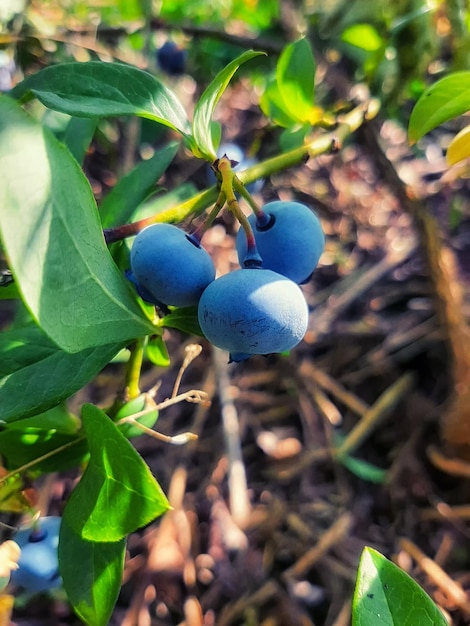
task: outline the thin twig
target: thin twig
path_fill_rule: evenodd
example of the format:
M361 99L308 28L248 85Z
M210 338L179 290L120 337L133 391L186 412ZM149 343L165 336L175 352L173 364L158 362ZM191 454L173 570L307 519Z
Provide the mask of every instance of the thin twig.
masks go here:
M241 527L245 526L249 519L251 508L248 496L246 472L242 454L238 418L238 414L231 391L231 385L228 372L227 357L226 353L215 347L213 351L218 390L220 400L223 429L229 464L229 488L230 510L234 521Z
M190 344L185 347L185 357L176 378L171 396L171 398L176 398L182 379L184 373L188 367L192 362L200 354L202 350L202 346L199 344Z
M352 411L358 415L362 415L371 407L354 394L346 389L339 383L325 372L317 367L309 360L305 359L301 364L299 370L299 375L309 391L311 381L333 395L339 401Z
M414 383L414 376L410 373L406 373L388 388L377 400L363 416L356 426L352 430L340 446L335 450L335 456L340 457L354 452L359 446L385 418L389 416L394 407L398 404L409 391Z
M437 563L418 548L413 542L406 538L401 538L400 543L401 549L408 553L417 563L420 568L434 584L438 586L442 592L449 600L457 605L467 616L470 615L470 603L467 594L464 589L445 572Z
M315 546L309 550L293 565L288 569L283 572L283 579L301 578L307 574L308 572L330 548L340 543L348 533L352 523L352 516L350 512L344 512L321 537Z
M330 333L333 323L341 314L346 309L370 288L397 267L409 258L416 248L414 243L410 242L400 250L389 252L385 257L352 280L350 276L339 282L325 304L315 310L315 336L319 338Z

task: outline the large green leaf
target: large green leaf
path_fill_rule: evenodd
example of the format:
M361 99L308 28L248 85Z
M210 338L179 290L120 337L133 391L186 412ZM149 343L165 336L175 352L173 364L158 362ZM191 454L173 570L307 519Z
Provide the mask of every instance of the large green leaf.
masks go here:
M136 209L147 197L151 191L155 189L156 183L173 159L178 149L179 143L173 142L162 149L157 151L150 159L142 161L137 165L126 175L121 178L101 203L100 210L101 221L105 228L125 223L130 219Z
M412 111L409 123L408 133L410 142L413 143L444 122L470 111L470 71L461 71L450 74L438 81L423 92Z
M201 156L211 161L216 160L216 152L213 143L211 127L212 116L217 103L228 85L232 77L241 65L254 57L265 54L264 52L250 50L245 52L231 62L222 70L217 75L208 86L201 96L195 108L192 127L193 133L193 137L197 150L195 151L197 156Z
M361 556L353 602L352 621L353 626L446 626L447 622L442 613L428 595L409 575L378 552L369 547L365 547Z
M87 151L89 147L98 123L98 118L86 118L72 117L67 126L63 139L65 144L78 163L82 164Z
M276 83L284 104L284 110L288 112L292 120L303 123L313 121L314 111L315 70L316 66L311 47L307 39L303 38L285 46L279 58L276 68Z
M73 115L85 117L101 117L127 115L135 115L147 118L165 125L185 135L189 133L190 128L184 108L173 92L153 76L143 70L124 64L93 61L84 63L76 62L59 64L48 67L28 77L14 88L10 93L14 97L26 100L32 95L36 97L46 106L58 111Z
M94 542L86 541L75 532L64 517L61 523L58 552L59 562L59 568L67 596L74 610L87 626L107 626L116 603L122 582L125 554L125 539L115 542Z
M0 419L8 422L31 416L46 410L66 399L95 377L101 370L122 348L124 344L116 344L92 348L73 354L67 353L60 349L34 324L0 333Z
M83 539L100 542L113 542L121 540L128 534L149 523L169 509L168 501L142 458L106 414L95 406L88 404L82 407L82 418L90 452L90 461L82 478L70 497L65 509L64 516L74 531L78 533Z
M124 278L119 272L106 248L92 191L82 171L65 146L59 143L53 135L29 116L11 98L0 96L0 230L5 250L22 297L39 326L62 348L69 352L78 352L91 347L131 340L151 332L152 326L135 301Z

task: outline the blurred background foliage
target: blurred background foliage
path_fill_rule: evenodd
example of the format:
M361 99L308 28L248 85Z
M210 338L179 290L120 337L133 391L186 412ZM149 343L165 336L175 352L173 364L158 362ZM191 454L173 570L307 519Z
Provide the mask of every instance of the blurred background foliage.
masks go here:
M101 0L0 0L0 64L2 73L27 72L52 62L93 58L108 54L122 60L155 70L155 51L168 37L188 50L187 72L199 84L204 84L222 67L242 50L251 47L263 49L272 54L279 51L286 42L307 33L316 53L331 64L341 67L352 82L365 81L374 93L380 95L394 111L407 98L416 99L422 91L429 76L470 67L470 40L468 36L469 8L465 0L398 0L393 3L383 0L372 3L367 0L307 0L301 1L253 0ZM8 80L3 78L2 90L7 91Z

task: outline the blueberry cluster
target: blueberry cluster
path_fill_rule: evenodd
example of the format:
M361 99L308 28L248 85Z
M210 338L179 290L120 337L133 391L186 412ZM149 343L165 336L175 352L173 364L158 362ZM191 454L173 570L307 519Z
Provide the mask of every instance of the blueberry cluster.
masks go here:
M12 571L11 576L12 582L30 592L35 593L51 589L62 584L59 572L58 557L58 547L61 518L54 516L40 518L36 525L18 531L14 539L22 551L18 562L18 569Z
M246 233L241 228L237 238L237 250L241 268L215 279L215 268L209 255L195 238L173 225L158 224L147 227L136 236L131 252L131 276L142 299L158 304L181 306L198 305L198 320L205 337L214 345L230 352L230 361L240 361L256 354L263 355L288 351L298 344L304 336L308 325L308 307L299 285L307 281L315 268L324 248L324 236L318 217L306 206L296 202L270 202L257 214L249 217L255 241L255 246L248 247Z

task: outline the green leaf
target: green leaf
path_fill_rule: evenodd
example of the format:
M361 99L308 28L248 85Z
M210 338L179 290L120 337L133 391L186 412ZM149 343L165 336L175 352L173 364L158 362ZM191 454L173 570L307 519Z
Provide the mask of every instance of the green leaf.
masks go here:
M73 529L64 517L61 523L58 549L59 567L67 597L78 616L89 626L107 626L114 608L121 587L125 556L126 539L115 542L92 542L84 540Z
M28 326L0 333L0 393L1 419L8 422L31 416L46 410L64 400L77 391L96 376L103 368L122 348L124 344L115 344L88 349L74 354L67 353L60 349L34 324Z
M92 191L83 173L64 145L60 144L54 136L24 112L8 97L0 96L0 231L7 256L23 299L38 324L60 347L69 352L78 352L91 347L131 340L149 333L153 328L140 309L125 280L113 262L105 244Z
M0 300L12 300L19 299L20 295L17 286L14 282L4 285L0 285Z
M77 62L59 64L47 67L19 83L9 94L25 101L35 96L46 106L55 110L80 117L103 117L127 115L137 115L163 124L185 135L189 133L190 127L184 108L173 92L150 74L137 68L125 64L93 61L85 63Z
M300 147L305 144L308 135L311 129L309 125L303 125L299 127L294 127L286 128L281 134L279 138L279 144L283 153Z
M6 430L12 431L17 430L24 430L28 428L34 428L57 432L61 434L75 435L81 430L81 422L78 417L70 413L65 406L61 404L49 410L24 420L11 422L6 425Z
M291 128L298 123L292 118L285 104L281 93L278 86L277 82L274 77L268 83L260 99L260 105L263 112L266 116L272 120L275 124L284 128Z
M316 66L310 44L305 37L285 46L279 58L276 68L276 81L284 106L284 111L288 112L291 119L301 123L313 121L311 117L315 116L314 107L315 72Z
M197 188L191 183L184 183L166 193L157 196L149 200L138 206L132 216L133 221L146 218L157 214L183 203L198 193Z
M213 143L213 139L211 125L213 113L220 98L227 87L232 77L242 64L257 56L264 55L264 52L250 50L245 52L231 62L222 70L217 75L204 91L196 105L194 113L192 128L196 151L196 156L201 156L213 162L216 158L216 152Z
M369 547L365 547L361 556L353 601L352 616L352 626L447 626L447 622L442 613L428 595L409 575L378 552Z
M8 470L16 469L56 450L59 451L52 456L35 464L31 469L35 471L46 472L53 472L62 471L79 465L87 455L88 449L86 442L80 432L81 423L76 417L71 415L64 407L60 406L31 418L9 423L0 432L0 453ZM68 446L63 450L59 450L63 446Z
M426 134L441 124L465 113L470 110L470 71L459 71L451 74L436 82L425 91L417 102L411 114L408 131L409 141L413 144Z
M341 35L341 40L345 42L368 52L374 52L380 50L384 45L384 41L374 26L368 23L359 23L348 26Z
M167 315L159 320L159 324L163 327L172 328L176 329L188 334L204 336L201 329L198 321L197 306L187 307L177 308L173 310Z
M151 362L155 365L161 367L168 367L170 364L170 359L168 351L164 339L159 335L155 335L150 337L147 343L146 348L146 355Z
M95 406L89 404L82 406L82 420L90 451L90 460L83 476L69 499L63 515L74 531L86 540L101 542L113 542L121 540L130 533L146 525L164 513L169 507L168 501L142 458L106 414Z
M104 199L100 207L102 225L106 228L125 223L131 218L137 206L141 204L155 187L157 182L175 156L179 146L178 142L172 142L162 149L157 151L150 159L142 161L126 175L122 177Z
M72 117L69 122L66 129L63 140L74 158L81 164L89 147L97 126L98 121L97 118L86 118Z
M338 458L339 461L351 472L361 479L367 481L378 484L382 484L386 481L387 471L363 460L347 455Z

